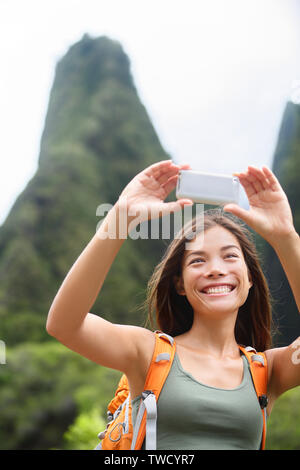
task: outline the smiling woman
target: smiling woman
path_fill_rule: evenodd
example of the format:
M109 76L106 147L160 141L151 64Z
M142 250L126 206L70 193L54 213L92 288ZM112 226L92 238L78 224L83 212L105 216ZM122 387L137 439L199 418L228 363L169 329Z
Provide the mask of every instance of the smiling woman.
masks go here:
M109 450L114 445L125 445L124 449L141 449L146 431L146 449L227 449L257 450L264 447L266 426L266 413L270 414L274 401L284 392L300 384L300 369L295 357L295 343L287 347L271 349L271 302L269 290L249 231L239 220L244 221L274 247L286 273L298 307L300 308L299 273L300 261L300 241L293 225L292 214L287 198L274 174L266 166L261 170L249 166L248 172L237 174L249 200L249 212L234 204L205 213L203 226L195 219L191 220L173 240L149 281L147 300L150 320L155 312L161 333L134 326L114 324L88 312L101 288L114 259L125 239L101 237L115 216L119 221L124 212L130 227L130 215L146 208L145 214L165 214L182 209L191 200L163 201L177 185L179 171L189 165L176 165L167 160L152 165L139 173L128 183L96 234L74 264L53 301L48 316L47 331L71 349L105 367L123 371L119 391L123 400L116 394L117 407L113 409L114 417L107 432L101 433L105 449ZM154 366L157 373L156 382L152 382ZM132 409L132 422L128 419Z
M229 313L232 323L232 331L235 331L236 341L240 344L251 345L258 350L265 350L271 346L271 301L269 289L264 275L261 269L257 252L248 229L233 216L223 214L223 209L212 209L204 213L204 225L202 229L195 218L182 228L181 233L177 234L153 274L148 285L149 321L153 324L154 311L159 328L172 336L180 335L203 324L205 318L211 322L216 315L227 322ZM196 234L188 252L184 249L187 240L191 241L191 233ZM227 292L220 292L220 286L229 285L235 288ZM204 233L199 245L199 234L203 229ZM211 291L206 291L210 287L216 287ZM219 292L215 292L217 285Z

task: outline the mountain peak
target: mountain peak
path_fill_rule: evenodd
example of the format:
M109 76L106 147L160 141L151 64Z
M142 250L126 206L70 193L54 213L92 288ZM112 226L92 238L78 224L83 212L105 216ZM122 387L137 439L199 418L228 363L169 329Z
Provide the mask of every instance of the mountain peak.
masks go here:
M87 83L90 87L89 91L93 91L93 87L97 87L104 79L116 79L126 86L134 87L133 81L130 70L130 61L119 42L111 39L106 36L102 36L97 38L92 38L89 34L85 33L81 40L71 46L63 58L58 62L56 70L57 77L61 74L70 78L75 74L81 76L81 83Z

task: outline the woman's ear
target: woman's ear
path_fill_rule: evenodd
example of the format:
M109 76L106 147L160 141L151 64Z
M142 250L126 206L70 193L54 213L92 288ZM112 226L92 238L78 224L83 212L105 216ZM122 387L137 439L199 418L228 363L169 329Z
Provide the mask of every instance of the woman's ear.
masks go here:
M249 271L248 272L248 278L249 282L250 286L249 284L249 290L253 285L252 277Z
M185 295L185 292L182 279L180 276L175 276L173 277L175 288L176 290L179 295Z

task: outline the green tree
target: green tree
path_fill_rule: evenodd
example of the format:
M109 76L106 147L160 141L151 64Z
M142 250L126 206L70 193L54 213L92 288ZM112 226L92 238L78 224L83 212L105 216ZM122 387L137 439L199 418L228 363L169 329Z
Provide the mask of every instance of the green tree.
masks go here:
M300 387L293 388L285 393L276 401L268 422L266 445L266 450L300 450L300 405L299 407L300 399Z
M97 436L99 432L105 430L106 424L104 420L101 416L101 410L98 408L93 408L86 412L82 413L78 416L75 421L69 428L64 435L63 450L91 450L95 449L96 445L100 442Z

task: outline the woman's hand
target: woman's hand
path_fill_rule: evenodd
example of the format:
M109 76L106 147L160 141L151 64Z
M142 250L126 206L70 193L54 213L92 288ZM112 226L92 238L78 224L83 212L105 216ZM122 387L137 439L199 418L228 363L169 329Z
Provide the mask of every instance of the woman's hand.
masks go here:
M179 199L173 202L164 202L165 199L176 186L179 172L182 169L188 169L191 167L187 164L181 165L176 165L170 160L165 160L154 164L148 167L133 178L123 190L117 202L118 208L125 211L128 216L139 216L139 222L174 212L182 209L184 205L192 205L193 201L186 199Z
M246 192L249 202L250 207L248 211L241 208L235 204L228 204L224 206L224 210L233 214L245 221L254 230L271 244L275 243L281 238L289 235L295 232L291 209L286 195L273 172L264 165L261 170L252 166L248 166L247 172L239 173L234 173L239 179Z

